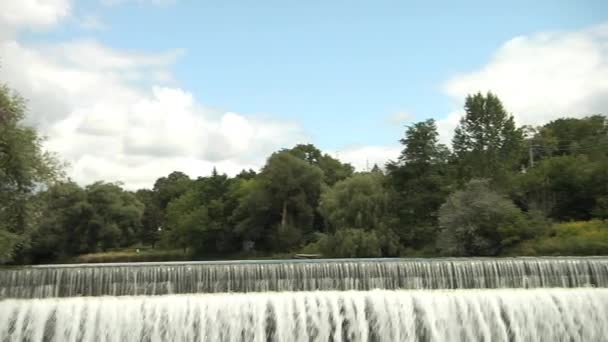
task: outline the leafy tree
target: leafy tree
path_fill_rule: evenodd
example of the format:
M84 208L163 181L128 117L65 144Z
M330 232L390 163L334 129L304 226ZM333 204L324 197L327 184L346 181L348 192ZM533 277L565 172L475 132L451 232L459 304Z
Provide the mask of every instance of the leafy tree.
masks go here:
M522 240L534 237L536 232L534 228L529 226L525 216L519 208L509 199L490 189L487 180L472 180L466 185L465 189L454 192L441 207L439 213L439 226L440 230L438 242L440 250L447 255L471 256L482 255L488 256L497 255L506 247L510 246Z
M39 194L39 200L44 204L41 211L41 216L38 227L32 237L32 246L30 256L32 262L50 261L89 252L84 238L88 232L89 222L93 215L93 207L88 203L86 191L72 181L55 183L46 191Z
M312 233L315 214L319 199L323 180L323 172L317 167L297 157L287 151L272 154L261 172L256 178L253 184L249 185L250 190L240 203L240 207L236 216L242 218L238 224L238 229L246 241L250 240L260 244L262 248L277 251L284 251L297 246L304 235Z
M338 230L335 234L331 235L323 234L317 242L312 246L308 246L308 252L321 252L324 257L340 257L344 258L367 257L378 257L382 256L381 243L375 231L360 229L347 228Z
M393 227L396 223L391 211L391 198L388 191L384 188L385 177L382 173L372 172L368 173L359 173L347 179L340 181L322 195L320 203L320 211L328 223L329 228L335 234L331 236L334 240L347 233L339 233L344 229L351 229L367 231L373 231L372 235L378 245L381 255L388 256L396 256L400 251L399 237L393 232Z
M478 93L472 96L467 96L465 103L465 115L456 129L452 143L454 152L458 162L460 179L466 181L472 178L482 178L491 179L504 185L510 172L519 170L524 150L522 130L516 127L513 117L507 113L498 97L491 93L484 95Z
M238 205L238 187L241 182L247 182L242 178L229 179L225 174L219 175L215 169L210 177L203 177L196 180L190 190L171 202L167 209L167 237L172 243L184 248L192 247L195 254L213 254L231 252L235 251L238 239L233 227L232 215Z
M323 172L323 179L326 184L330 186L341 180L348 178L353 174L354 170L353 166L347 163L343 163L327 154L324 154L312 144L300 144L288 151L295 156L307 162L320 168Z
M95 251L99 247L104 250L111 248L128 246L136 242L137 232L141 230L141 220L144 210L144 205L138 201L134 194L124 191L118 184L97 182L86 187L87 199L93 210L93 214L88 224L87 239L88 250Z
M144 205L144 210L142 214L142 225L138 235L139 240L143 243L152 245L153 248L160 238L160 232L162 228L163 220L163 212L161 209L160 202L156 192L148 189L140 189L135 194L136 198Z
M516 186L516 199L528 209L541 211L547 216L557 220L586 220L592 218L592 211L595 205L595 199L598 195L596 191L603 187L599 179L608 180L598 175L597 189L592 184L591 178L596 167L595 162L590 160L587 156L559 156L543 160L524 174L518 175Z
M192 184L192 180L185 174L178 171L174 171L166 177L162 177L157 180L154 185L153 190L156 194L161 210L165 210L171 200L178 198L188 190Z
M577 155L587 155L592 158L601 159L608 156L608 119L604 116L598 115L582 118L562 118L551 122L541 127L535 129L531 129L529 142L536 162L554 156Z
M369 230L377 229L384 224L389 214L389 204L390 199L387 191L383 188L384 175L376 173L358 173L351 177L337 183L322 195L320 203L320 211L329 223L330 226L334 231L343 228L353 228Z
M36 188L49 184L60 175L61 168L56 158L51 154L45 151L42 146L43 141L34 128L26 126L23 122L26 114L26 108L25 101L6 86L0 84L0 264L14 259L19 251L24 250L29 244L29 238L36 225L36 203L32 202Z
M433 243L436 232L436 214L440 206L449 192L451 180L450 169L448 165L449 152L447 148L438 142L438 133L434 120L430 119L407 127L404 138L399 141L404 147L397 162L388 162L387 167L389 184L394 191L392 201L394 210L399 220L400 226L397 232L405 245L417 249Z

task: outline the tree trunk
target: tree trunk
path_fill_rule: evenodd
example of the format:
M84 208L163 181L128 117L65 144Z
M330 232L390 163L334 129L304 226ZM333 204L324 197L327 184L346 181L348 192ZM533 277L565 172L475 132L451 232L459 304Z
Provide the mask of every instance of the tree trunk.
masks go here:
M287 201L284 201L283 205L282 214L281 225L281 229L284 231L286 227L287 223Z

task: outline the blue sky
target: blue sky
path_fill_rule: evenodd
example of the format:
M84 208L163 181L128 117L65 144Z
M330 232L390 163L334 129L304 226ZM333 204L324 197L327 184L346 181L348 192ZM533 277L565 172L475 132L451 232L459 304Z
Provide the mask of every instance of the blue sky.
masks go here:
M178 1L160 6L150 6L136 2L106 7L96 1L76 3L75 11L84 15L96 14L107 29L85 33L112 47L153 52L181 47L186 51L173 68L177 81L207 105L236 112L265 114L300 121L315 143L327 149L338 149L349 144L388 144L400 137L403 126L387 120L392 114L405 111L420 119L443 116L460 104L450 100L442 91L442 84L451 76L477 68L487 62L500 45L513 37L539 31L576 29L602 22L608 18L608 2L603 1L420 1ZM60 40L84 35L75 23L44 35L31 35L29 39Z
M172 75L170 86L188 92L200 105L254 117L265 117L296 124L308 139L325 150L336 151L359 146L395 146L407 122L432 117L447 122L441 127L453 127L454 113L460 109L467 90L480 90L490 83L492 89L513 89L512 83L526 82L525 75L502 84L498 76L504 74L504 59L514 57L516 67L523 55L539 64L534 52L539 46L553 56L556 46L567 52L560 61L567 64L579 55L572 56L572 40L586 41L585 30L600 26L608 20L608 2L603 1L344 1L223 1L165 0L90 0L86 1L52 0L69 5L69 11L43 30L24 26L19 28L16 40L25 47L87 40L121 53L155 54L182 48L184 52L166 68ZM523 113L537 111L535 103L518 103L514 92L507 104ZM398 113L409 113L409 119L391 120ZM569 104L555 109L562 112L570 111ZM527 37L523 42L508 43L517 37ZM536 122L526 113L522 121ZM567 78L558 78L559 82L568 82ZM552 117L542 114L538 120ZM528 70L541 68L533 65ZM93 23L84 24L86 18Z

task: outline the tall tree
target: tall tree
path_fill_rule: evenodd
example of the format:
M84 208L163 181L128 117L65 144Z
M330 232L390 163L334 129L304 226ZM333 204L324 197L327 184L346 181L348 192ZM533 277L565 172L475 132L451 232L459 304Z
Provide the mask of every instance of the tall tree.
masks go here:
M152 245L154 248L160 237L163 221L163 210L161 210L160 201L158 197L158 193L149 189L140 189L135 194L136 198L144 205L144 210L142 216L142 225L138 235L139 240L143 243Z
M323 172L317 167L295 156L288 151L281 151L272 155L250 188L249 194L242 199L237 215L241 215L242 219L238 226L240 231L246 239L258 242L262 248L272 250L285 251L298 245L304 235L312 233L316 207L317 208L323 180Z
M432 244L435 238L436 230L436 214L448 193L451 179L448 165L449 151L445 146L439 143L437 129L434 120L430 119L407 127L404 138L399 141L404 147L397 161L388 163L387 167L389 184L394 191L393 208L400 222L400 227L397 231L403 243L410 248L419 249Z
M170 203L167 209L167 223L166 238L173 244L183 248L190 247L196 255L215 255L219 253L226 253L238 250L236 233L233 228L232 214L238 205L238 197L235 193L239 183L246 181L240 178L229 179L226 174L219 174L215 169L211 176L198 178L187 192Z
M11 261L15 257L17 252L25 248L29 243L29 237L35 226L35 220L38 216L35 211L36 205L32 201L34 190L38 187L49 183L60 175L61 168L56 158L51 154L45 151L42 146L43 141L35 129L24 124L26 109L25 101L6 86L0 84L0 263Z
M30 262L47 262L61 259L84 253L90 252L85 238L88 234L89 222L93 216L94 210L87 200L87 195L85 190L72 181L54 183L48 190L37 195L42 203L41 216L38 225L32 236L32 247L29 253Z
M308 162L310 164L319 167L323 172L323 179L327 185L331 186L341 180L348 178L353 174L354 170L353 166L347 163L343 163L328 154L324 154L312 144L299 144L288 151L297 157Z
M137 233L141 230L141 220L144 210L144 205L131 193L123 190L119 184L99 182L97 182L86 187L87 199L93 210L93 214L88 223L87 242L89 251L95 251L99 249L104 250L117 247L125 247L131 245L136 242Z
M509 173L520 168L524 150L522 130L516 127L513 116L507 113L498 97L489 92L485 96L480 93L467 96L465 103L465 114L456 130L453 139L453 150L458 161L459 174L462 181L466 181L472 178L483 178L492 179L501 183L505 183Z

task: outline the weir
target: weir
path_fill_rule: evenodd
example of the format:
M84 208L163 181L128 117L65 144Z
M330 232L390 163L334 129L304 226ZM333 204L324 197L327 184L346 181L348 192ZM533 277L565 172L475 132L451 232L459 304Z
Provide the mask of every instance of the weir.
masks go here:
M415 291L313 292L183 295L123 297L101 297L31 300L8 300L3 302L0 312L0 340L19 341L255 341L337 341L493 341L552 341L604 341L608 335L608 289L503 289L499 290Z
M608 257L547 257L540 258L369 259L252 261L61 265L33 266L0 270L0 341L83 341L159 341L353 341L375 342L380 341L535 341L605 341L608 334Z
M557 257L551 258L405 259L365 259L213 262L63 265L30 267L0 271L0 298L34 298L88 296L160 295L169 294L286 291L401 289L442 289L541 288L608 287L608 258L598 257L586 258Z

